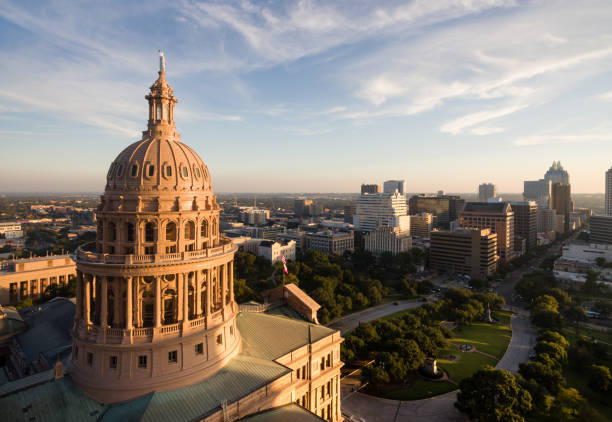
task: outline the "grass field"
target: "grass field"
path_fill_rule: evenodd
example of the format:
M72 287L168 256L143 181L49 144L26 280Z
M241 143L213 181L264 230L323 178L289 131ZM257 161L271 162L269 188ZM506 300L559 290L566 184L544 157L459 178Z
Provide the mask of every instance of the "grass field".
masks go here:
M494 312L493 315L501 324L491 325L479 322L467 327L463 327L460 331L456 331L456 336L449 341L455 344L472 344L479 350L497 357L496 359L474 352L465 353L451 346L441 352L438 361L438 366L446 370L452 380L458 383L486 365L495 366L498 360L503 356L511 338L510 318L512 314L505 312ZM449 382L436 382L428 381L416 376L413 383L409 388L396 391L386 394L384 398L400 400L418 400L434 396L458 389L457 385ZM447 359L451 355L455 355L455 360Z

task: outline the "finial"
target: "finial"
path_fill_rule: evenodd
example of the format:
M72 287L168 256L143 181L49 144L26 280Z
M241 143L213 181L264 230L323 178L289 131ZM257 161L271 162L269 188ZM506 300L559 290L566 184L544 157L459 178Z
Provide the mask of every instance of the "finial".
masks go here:
M165 58L163 52L160 50L158 50L159 54L160 61L159 64L159 71L160 73L164 73L165 71Z

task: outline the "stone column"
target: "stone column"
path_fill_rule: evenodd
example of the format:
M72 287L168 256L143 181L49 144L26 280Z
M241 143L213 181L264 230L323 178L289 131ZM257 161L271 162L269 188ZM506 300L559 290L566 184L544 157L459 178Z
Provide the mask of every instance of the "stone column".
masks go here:
M202 313L201 296L201 283L199 280L199 271L195 271L194 274L195 274L194 279L196 286L195 291L194 289L195 299L195 310L196 318L200 317Z
M92 275L85 275L84 283L85 281L84 290L84 299L82 305L84 306L83 310L85 314L84 317L86 324L91 324L91 288L92 284L91 281Z
M234 301L234 262L232 261L228 264L229 266L229 286L230 302L233 303Z
M177 273L176 276L177 290L176 288L177 296L177 321L182 321L185 319L184 314L184 310L183 297L184 299L183 290L185 287L186 282L184 278L183 273Z
M221 289L221 308L224 312L225 309L226 303L227 278L226 269L227 268L226 264L222 264L219 268L219 281Z
M127 330L131 330L133 328L133 324L132 320L133 316L133 300L132 293L133 295L132 281L132 277L126 277L126 301L125 318L126 322L125 327Z
M211 269L206 269L206 297L205 312L207 320L207 324L208 324L211 314L211 296L212 296L211 292L212 288L211 277Z
M190 283L189 278L189 274L187 273L182 273L183 279L184 280L183 287L183 295L184 317L184 321L187 322L189 321L189 287Z
M78 320L82 319L83 313L83 275L81 271L77 271L76 290L76 297L77 303L75 319ZM39 290L40 293L40 287Z
M102 328L106 328L108 324L107 318L108 314L108 302L107 298L108 288L108 281L106 276L101 276L100 293L100 325Z
M113 279L112 283L114 287L115 295L113 318L112 325L115 327L120 327L121 310L121 306L123 301L123 296L121 292L121 281L118 277Z
M155 276L155 322L154 326L157 327L161 327L161 311L161 281L159 276Z

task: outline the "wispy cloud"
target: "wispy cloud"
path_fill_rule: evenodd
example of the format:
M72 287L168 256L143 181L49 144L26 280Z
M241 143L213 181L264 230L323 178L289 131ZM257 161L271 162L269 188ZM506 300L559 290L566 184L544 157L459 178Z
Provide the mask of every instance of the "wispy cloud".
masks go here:
M593 134L589 133L577 134L542 134L523 137L517 139L513 141L514 145L519 146L529 146L555 144L577 143L606 141L612 141L612 132L608 134Z
M466 129L485 122L512 114L527 107L526 105L515 105L507 107L499 109L487 110L469 114L444 124L440 129L443 133L449 133L454 135L462 133ZM477 134L484 134L482 133L474 133Z
M606 92L597 96L597 98L608 101L611 101L612 99L612 91L607 91L609 92Z

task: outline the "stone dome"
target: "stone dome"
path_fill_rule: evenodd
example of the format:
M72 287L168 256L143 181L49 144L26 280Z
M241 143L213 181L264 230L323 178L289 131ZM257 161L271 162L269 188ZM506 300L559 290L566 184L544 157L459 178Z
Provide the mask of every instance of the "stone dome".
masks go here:
M146 138L130 145L122 151L112 163L107 174L106 194L116 191L138 193L170 192L185 193L189 192L206 193L212 192L209 170L202 159L188 146L170 136L170 139L152 138Z

